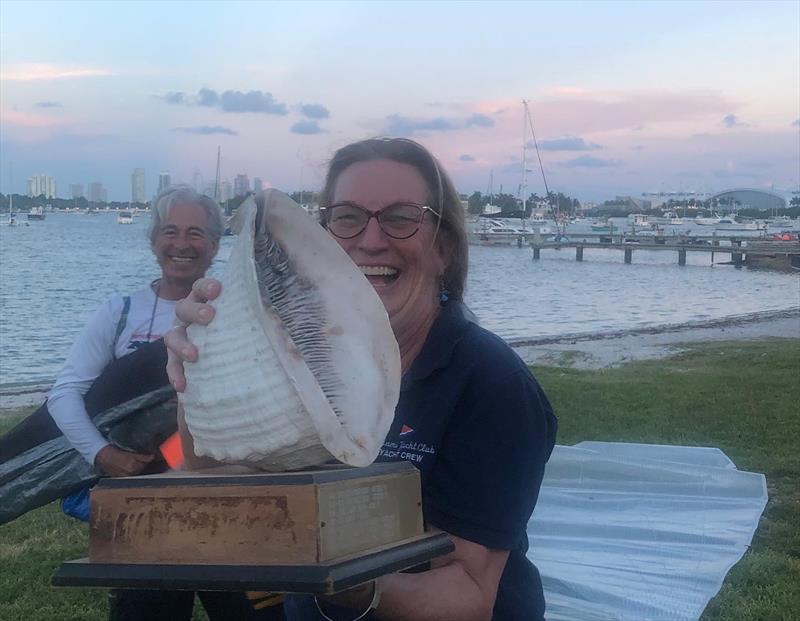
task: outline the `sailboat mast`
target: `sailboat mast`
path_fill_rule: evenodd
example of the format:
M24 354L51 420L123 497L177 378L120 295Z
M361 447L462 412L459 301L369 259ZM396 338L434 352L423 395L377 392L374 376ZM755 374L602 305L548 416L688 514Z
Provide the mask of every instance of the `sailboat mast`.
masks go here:
M526 118L531 131L532 139L535 148L540 170L542 177L545 189L548 204L550 204L553 209L556 220L558 223L559 217L559 210L557 198L554 203L551 203L551 196L542 162L534 129L527 101L523 100L525 115Z
M219 205L220 201L220 166L221 152L221 148L222 147L218 146L215 181L214 198Z
M13 213L13 162L9 162L9 218Z
M522 102L524 107L523 114L523 126L522 149L522 192L523 196L522 207L523 207L521 219L523 222L527 212L527 199L528 195L527 188L527 147L526 143L527 127L527 100L522 99Z

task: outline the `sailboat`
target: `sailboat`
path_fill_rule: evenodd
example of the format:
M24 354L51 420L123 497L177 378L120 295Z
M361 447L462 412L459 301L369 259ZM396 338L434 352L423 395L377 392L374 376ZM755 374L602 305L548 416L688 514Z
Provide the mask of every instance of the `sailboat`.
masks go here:
M493 168L490 172L490 176L489 185L487 189L488 199L488 203L484 205L482 213L485 215L493 215L501 212L501 208L499 206L492 204L493 198Z

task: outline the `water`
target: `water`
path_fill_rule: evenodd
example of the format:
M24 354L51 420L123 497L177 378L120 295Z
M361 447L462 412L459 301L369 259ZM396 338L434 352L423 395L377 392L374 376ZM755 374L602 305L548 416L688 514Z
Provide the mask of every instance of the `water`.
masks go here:
M687 266L678 268L675 253L635 251L632 265L624 265L622 252L614 250L585 250L583 263L575 262L574 250L544 250L540 261L532 261L530 248L472 246L467 301L486 327L509 339L579 332L616 330L721 317L752 312L792 308L800 305L800 280L797 275L720 266L710 267L710 254L688 253ZM137 217L132 225L117 225L115 213L92 216L72 214L49 214L44 222L30 222L30 226L0 227L0 384L50 382L59 370L72 342L92 312L113 292L128 292L141 288L160 274L146 238L149 216ZM210 274L219 276L234 239L230 237L222 239L220 252Z

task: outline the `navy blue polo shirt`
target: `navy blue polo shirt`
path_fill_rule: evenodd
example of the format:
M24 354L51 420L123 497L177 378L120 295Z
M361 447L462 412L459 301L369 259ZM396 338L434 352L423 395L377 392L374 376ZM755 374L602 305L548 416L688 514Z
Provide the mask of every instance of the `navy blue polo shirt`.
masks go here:
M454 535L494 549L510 550L508 560L500 582L492 621L543 621L545 608L540 575L525 554L528 548L527 524L536 502L545 467L555 442L557 422L547 398L525 364L502 339L477 325L470 311L462 303L450 302L442 309L411 369L402 377L401 392L392 427L380 451L378 461L410 460L420 471L425 522ZM283 606L288 620L323 620L310 596L289 596ZM363 621L373 621L374 615L368 614ZM341 610L342 618L349 618L347 610Z
M477 325L471 312L460 302L450 302L442 309L411 369L402 378L401 393L392 426L377 461L410 460L420 471L425 522L454 535L494 549L511 551L499 586L493 619L534 621L544 618L544 600L539 572L525 556L528 546L526 526L536 503L545 465L555 444L557 422L547 398L525 364L503 340Z

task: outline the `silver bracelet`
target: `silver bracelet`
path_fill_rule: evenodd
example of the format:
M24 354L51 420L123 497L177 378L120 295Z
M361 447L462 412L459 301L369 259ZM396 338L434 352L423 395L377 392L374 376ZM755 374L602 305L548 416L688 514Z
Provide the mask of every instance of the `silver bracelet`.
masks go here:
M377 580L373 580L373 586L374 590L372 599L365 610L360 614L352 619L351 621L359 621L363 619L372 611L378 607L380 600L380 596L381 594ZM320 615L327 621L337 621L330 618L321 608L317 596L313 596L315 605Z

